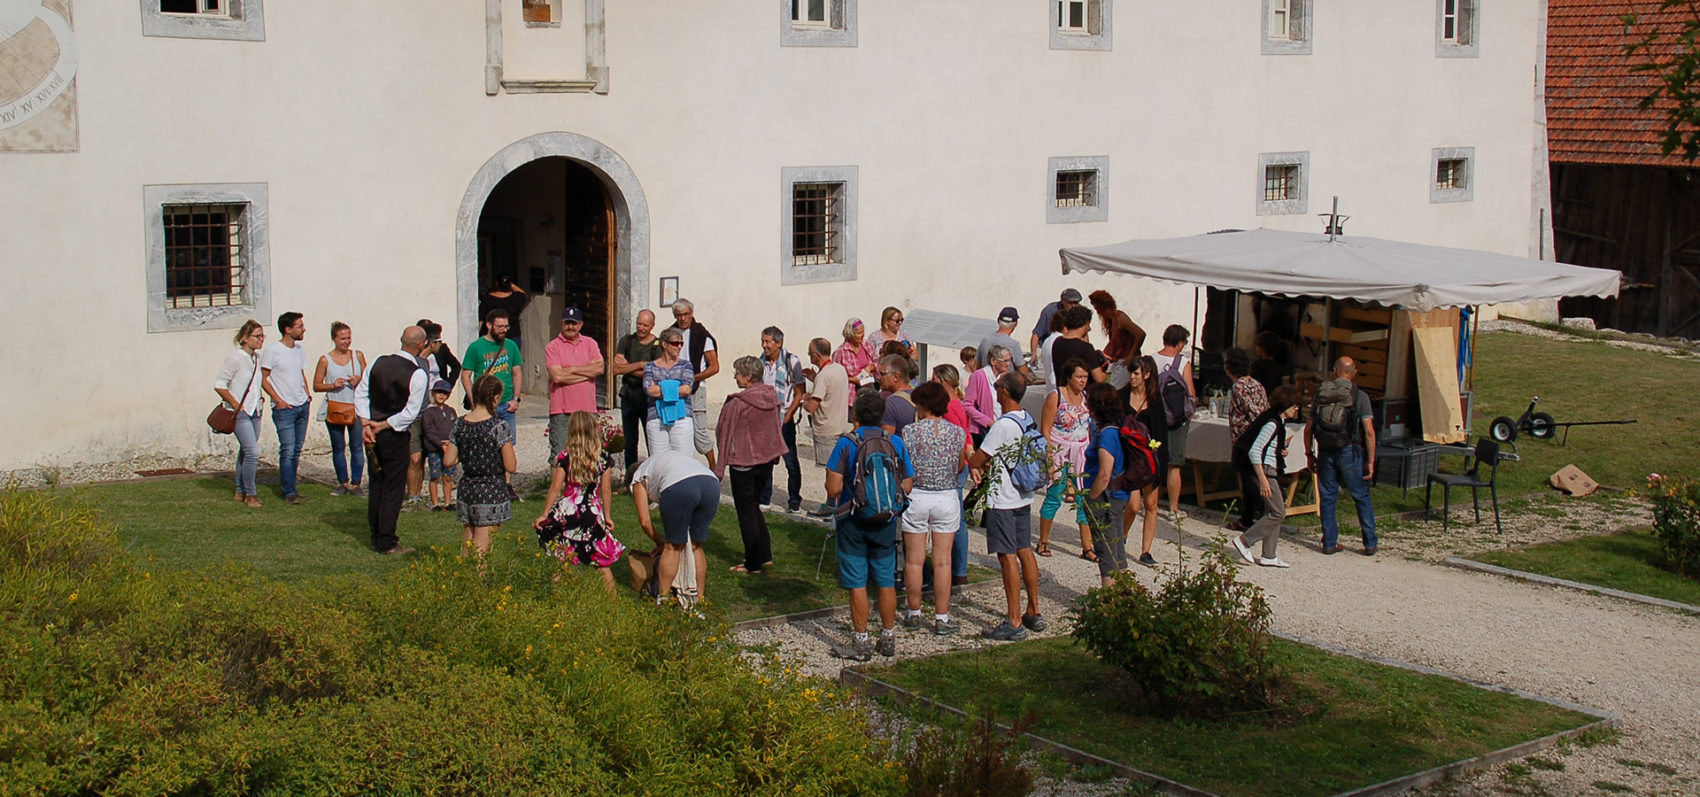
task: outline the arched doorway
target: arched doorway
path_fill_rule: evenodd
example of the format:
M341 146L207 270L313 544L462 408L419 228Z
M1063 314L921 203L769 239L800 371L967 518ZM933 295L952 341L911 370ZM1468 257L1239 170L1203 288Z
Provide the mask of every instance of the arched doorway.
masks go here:
M540 133L507 146L480 168L463 198L456 221L456 258L458 330L462 347L478 335L479 297L495 275L506 274L534 297L521 319L527 393L540 393L547 382L542 370L544 344L558 331L559 311L570 302L587 314L585 330L601 344L607 357L617 337L632 328L636 313L648 304L649 217L642 189L626 162L599 142L573 133Z

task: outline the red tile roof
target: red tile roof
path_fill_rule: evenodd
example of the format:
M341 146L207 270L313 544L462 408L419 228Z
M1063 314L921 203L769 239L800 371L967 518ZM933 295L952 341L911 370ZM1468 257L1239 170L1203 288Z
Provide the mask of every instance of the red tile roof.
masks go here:
M1661 153L1661 140L1666 123L1662 104L1642 110L1638 103L1658 84L1653 74L1630 72L1632 64L1646 62L1647 54L1624 55L1624 48L1642 31L1655 25L1668 39L1680 32L1680 22L1697 12L1685 3L1669 11L1660 11L1661 0L1549 0L1547 68L1547 110L1550 161L1561 163L1627 164L1667 166L1693 166L1677 151L1668 156ZM1628 11L1641 15L1633 34L1626 32L1621 16Z

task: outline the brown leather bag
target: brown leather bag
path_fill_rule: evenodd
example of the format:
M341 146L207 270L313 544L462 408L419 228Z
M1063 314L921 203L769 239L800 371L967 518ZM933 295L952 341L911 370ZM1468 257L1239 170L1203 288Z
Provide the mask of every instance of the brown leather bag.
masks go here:
M354 403L331 400L326 401L326 422L331 425L342 426L354 426L358 420Z
M209 428L216 434L233 434L238 410L229 407L221 400L209 414L207 420ZM252 389L254 380L251 379L250 383L242 398L238 403L238 408L245 405L247 397ZM259 367L256 363L256 372Z

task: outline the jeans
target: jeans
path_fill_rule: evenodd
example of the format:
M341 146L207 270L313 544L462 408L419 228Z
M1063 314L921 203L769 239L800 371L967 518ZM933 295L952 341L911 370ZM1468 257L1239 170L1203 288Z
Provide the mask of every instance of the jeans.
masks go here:
M641 395L635 398L622 396L621 411L622 427L625 440L624 461L625 472L628 479L638 463L638 444L640 432L647 433L644 428L648 407L647 397Z
M355 425L345 426L326 424L331 443L333 464L339 484L350 484L356 486L361 484L365 462L365 449L362 440L360 422L357 418Z
M773 463L769 462L743 470L730 467L729 472L732 495L744 548L743 566L750 572L760 571L772 558L771 537L765 516L760 509L758 494L765 487L771 489Z
M501 420L509 427L510 435L514 440L518 441L517 432L517 419L515 413L510 410L507 402L499 402L495 414Z
M256 476L260 447L258 434L261 426L261 417L259 413L250 414L238 412L235 419L234 435L238 442L239 447L234 476L235 491L245 496L256 496Z
M1341 484L1345 485L1354 502L1365 548L1376 548L1378 543L1375 531L1375 519L1368 486L1364 479L1364 462L1362 449L1356 445L1336 450L1318 449L1316 456L1317 475L1319 479L1320 511L1324 548L1333 548L1338 542L1338 521L1336 516Z
M782 457L787 473L787 508L799 508L802 502L801 491L802 477L797 450L797 424L795 420L782 424L782 438L788 450ZM773 492L773 482L770 477L764 484L760 494L758 503L764 505L771 504Z
M955 536L952 548L952 575L959 578L967 576L969 545L969 535L967 529L967 511L962 511L958 531ZM968 471L965 467L959 474L958 481L957 499L960 503L966 494Z
M284 409L273 409L272 415L279 442L278 466L282 494L287 497L297 494L296 476L299 458L305 439L311 414L310 401Z

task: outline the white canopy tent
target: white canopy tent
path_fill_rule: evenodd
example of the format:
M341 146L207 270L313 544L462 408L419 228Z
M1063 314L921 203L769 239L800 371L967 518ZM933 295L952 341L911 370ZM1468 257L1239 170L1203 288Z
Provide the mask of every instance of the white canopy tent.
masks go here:
M1620 272L1471 250L1408 243L1364 237L1260 229L1211 233L1172 239L1139 239L1103 246L1060 250L1063 273L1091 271L1126 274L1164 281L1271 295L1351 300L1418 311L1488 304L1511 303L1566 296L1617 296Z

